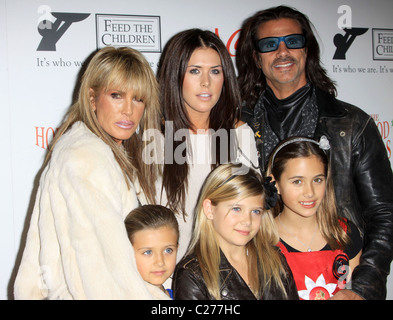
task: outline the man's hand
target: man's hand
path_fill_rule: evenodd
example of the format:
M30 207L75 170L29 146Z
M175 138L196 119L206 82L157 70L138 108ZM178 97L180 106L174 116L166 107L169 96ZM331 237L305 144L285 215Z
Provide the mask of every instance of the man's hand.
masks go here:
M347 289L345 289L337 292L333 297L329 298L329 300L364 300L361 297L352 291Z

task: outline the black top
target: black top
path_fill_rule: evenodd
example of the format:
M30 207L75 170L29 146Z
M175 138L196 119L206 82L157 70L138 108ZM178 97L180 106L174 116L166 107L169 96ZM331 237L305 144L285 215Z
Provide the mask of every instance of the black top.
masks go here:
M195 254L191 254L183 258L177 265L173 276L172 287L175 300L214 300L214 297L210 295L202 274L201 266ZM229 262L221 250L221 256L219 269L220 283L220 300L255 300L256 298L248 286L233 266ZM278 287L273 284L268 288L260 288L260 295L263 300L297 300L299 299L294 278L283 254L280 252L280 257L287 274L282 279L286 291L287 297Z

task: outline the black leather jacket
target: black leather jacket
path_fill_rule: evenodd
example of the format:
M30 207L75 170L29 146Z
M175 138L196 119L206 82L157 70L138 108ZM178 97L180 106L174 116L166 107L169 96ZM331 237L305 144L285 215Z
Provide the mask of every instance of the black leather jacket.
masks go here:
M363 240L364 244L360 265L354 271L352 277L352 290L357 294L365 299L386 299L386 283L393 255L393 177L392 170L382 138L376 125L372 118L359 108L336 99L331 95L320 90L316 89L316 95L319 112L319 118L314 137L317 141L323 135L327 136L331 146L330 155L330 161L339 213L355 223L364 236ZM242 120L249 123L256 133L261 128L255 128L250 124L255 123L254 111L246 107L242 110ZM263 142L256 145L262 155ZM261 168L262 174L266 168ZM264 121L260 121L261 126Z
M173 277L172 287L175 300L215 300L208 291L196 255L191 255L183 258L177 265ZM224 254L221 251L220 274L221 283L220 288L221 300L256 300L256 298L248 286L237 272L228 261ZM278 287L273 287L267 292L262 292L262 300L281 300L285 299L292 300L298 300L299 298L293 276L286 262L285 257L281 254L282 261L287 272L287 276L283 281L287 294L286 298Z

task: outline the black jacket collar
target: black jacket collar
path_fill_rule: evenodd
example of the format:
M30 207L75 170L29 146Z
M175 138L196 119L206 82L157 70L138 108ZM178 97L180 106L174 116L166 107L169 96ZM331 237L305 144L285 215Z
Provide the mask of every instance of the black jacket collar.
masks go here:
M346 110L341 106L338 104L338 100L332 95L328 93L317 88L316 89L316 94L317 104L319 111L319 116L322 117L341 117L339 118L346 116L347 114Z
M341 107L338 103L338 101L333 95L321 90L316 87L316 94L317 104L319 111L320 117L343 117L347 115L347 111ZM251 106L244 106L242 110L242 116L241 120L250 124L250 120L254 118L254 106L250 107Z

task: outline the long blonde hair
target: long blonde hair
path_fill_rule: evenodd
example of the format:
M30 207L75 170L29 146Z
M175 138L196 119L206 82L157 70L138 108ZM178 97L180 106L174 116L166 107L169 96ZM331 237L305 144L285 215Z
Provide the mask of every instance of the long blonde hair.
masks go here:
M106 47L96 52L90 61L82 77L77 99L68 112L65 120L57 131L49 149L45 162L49 161L54 147L63 134L77 121L82 121L88 128L111 148L115 158L122 170L128 187L130 187L130 181L135 182L137 178L140 185L147 198L150 202L155 203L155 188L152 188L160 171L160 167L155 163L148 165L143 162L143 152L150 150L146 147L149 142L142 139L143 132L148 129L159 129L160 114L158 98L158 86L153 71L142 54L136 50L125 47L118 48ZM146 108L139 124L139 129L127 140L123 141L123 148L119 146L108 133L103 130L97 119L96 115L91 106L91 97L90 88L97 92L111 88L115 88L125 92L132 90L138 99L143 99Z
M237 164L225 164L219 166L209 174L201 191L195 211L193 236L187 254L195 253L199 261L204 279L210 294L216 299L220 300L220 281L219 277L220 249L212 221L207 219L203 210L203 201L208 198L214 206L220 202L238 198L242 199L260 195L265 202L265 195L262 177L256 171ZM257 234L246 246L248 250L249 279L252 284L251 289L257 298L261 298L263 292L269 289L271 285L275 284L286 294L281 278L285 273L279 254L275 246L278 242L277 234L274 230L275 226L273 217L269 209L263 213L260 229Z

